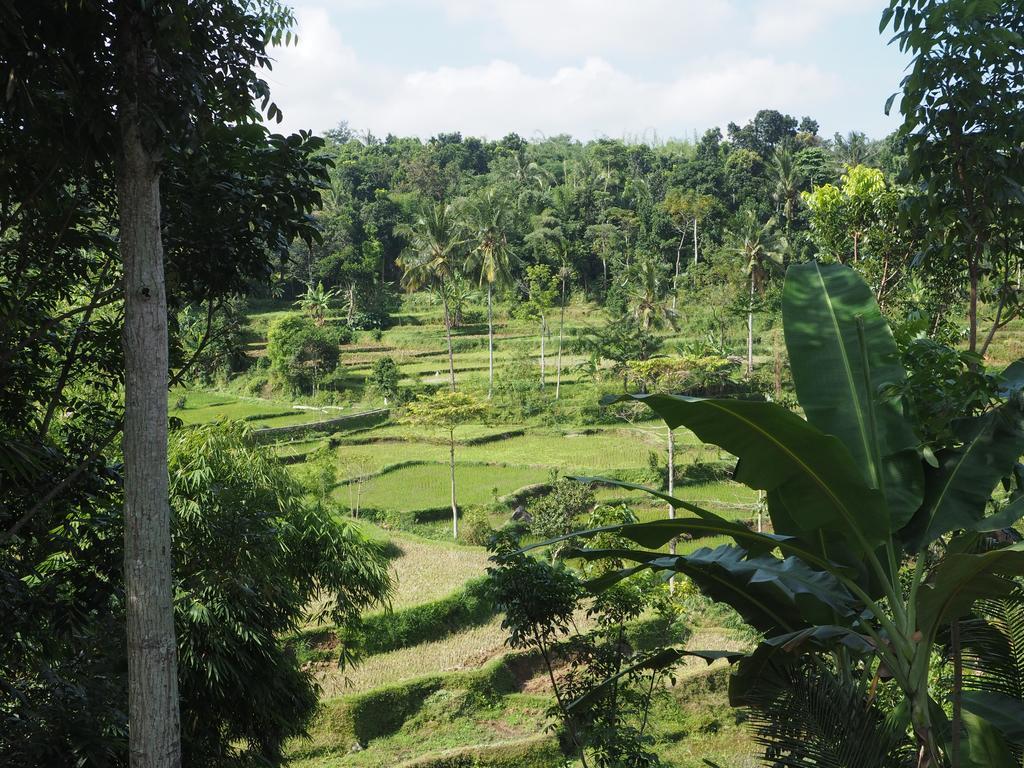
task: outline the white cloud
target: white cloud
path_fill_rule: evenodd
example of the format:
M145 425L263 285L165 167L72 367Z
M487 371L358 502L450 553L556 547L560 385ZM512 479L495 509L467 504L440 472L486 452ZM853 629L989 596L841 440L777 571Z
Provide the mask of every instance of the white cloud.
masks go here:
M640 53L662 51L667 47L676 47L682 53L696 44L705 44L717 35L726 33L738 14L731 0L702 0L696 3L680 0L510 0L426 0L437 2L455 19L478 17L497 25L514 43L525 50L555 57Z
M836 77L815 67L732 52L693 61L673 76L646 78L627 73L599 55L565 57L575 63L551 67L540 73L526 71L517 63L501 59L464 67L443 66L404 73L371 66L360 59L342 37L323 8L307 7L298 9L300 45L277 51L278 63L270 77L275 100L285 113L284 129L311 128L320 132L345 119L354 128L426 137L446 130L497 138L513 130L523 135L569 133L579 137L640 135L654 128L661 136L679 135L751 116L766 105L804 115L835 98L840 87Z
M877 0L759 0L753 16L751 39L760 45L773 47L804 43L820 33L830 25L838 23L841 17L862 12L866 9L881 7Z

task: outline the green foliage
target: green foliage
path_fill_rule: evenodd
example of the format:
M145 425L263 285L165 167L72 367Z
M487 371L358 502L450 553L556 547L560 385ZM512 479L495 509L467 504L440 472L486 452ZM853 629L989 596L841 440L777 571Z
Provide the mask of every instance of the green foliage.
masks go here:
M464 392L438 391L432 395L419 395L417 399L406 406L408 420L413 424L442 427L449 430L453 430L460 425L482 419L488 412L487 405L471 394Z
M430 756L401 763L401 768L549 768L554 765L559 765L564 759L557 741L549 737L537 737L516 742L468 747L454 750L440 756Z
M956 425L957 443L927 462L917 450L917 440L899 402L881 392L905 379L895 343L866 285L846 267L811 264L790 269L784 294L785 331L797 393L807 422L774 404L660 395L631 396L649 405L673 428L683 426L738 457L735 479L765 492L774 535L758 534L687 502L649 491L694 516L612 528L619 536L653 549L682 533L729 535L736 543L672 558L650 550L592 548L573 553L584 558L633 561L639 565L610 573L599 585L609 587L643 569L687 574L706 595L730 605L767 637L756 652L742 661L735 680L754 679L765 662L787 654L818 659L838 651L850 658L836 672L839 677L882 664L902 692L897 732L912 724L917 746L937 764L946 750L930 696L929 664L940 629L969 612L974 601L1009 596L1024 569L1024 545L1008 543L978 554L971 548L978 531L1004 526L1024 512L1024 505L1011 504L1004 513L986 518L995 485L1013 472L1024 445L1017 363L1005 375L1004 402ZM992 750L992 726L966 717L968 741ZM895 567L905 556L914 560L913 573L904 583ZM605 527L588 535L608 535ZM879 644L883 632L891 646ZM949 540L950 531L965 531ZM738 689L732 700L743 701Z
M401 648L412 647L424 642L440 639L463 629L484 623L494 616L495 609L487 580L482 578L470 581L457 591L442 599L417 605L395 612L374 615L366 618L347 638L363 654L378 654Z
M554 484L549 492L530 501L527 506L527 510L531 516L530 531L533 535L546 539L560 537L574 530L581 518L592 510L595 504L595 495L593 489L567 478L560 478ZM553 548L552 558L556 558L559 548Z
M372 390L383 398L386 404L389 400L397 399L399 392L400 371L398 365L391 356L383 356L375 361L369 378L367 382Z
M317 704L314 683L278 638L307 618L308 605L320 605L311 618L348 626L356 625L363 610L387 601L392 582L380 546L367 540L351 525L337 522L324 508L303 504L300 491L285 471L265 450L250 446L242 426L208 426L179 431L172 442L169 462L175 522L178 633L185 754L242 762L255 758L278 762L285 739L302 733ZM353 649L344 648L342 657L348 664L355 660Z
M318 326L310 318L303 315L286 315L273 322L268 332L267 354L270 360L270 372L285 387L293 393L315 393L320 382L337 367L339 356L339 344L348 342L351 338L351 331L343 325L341 330L332 327Z

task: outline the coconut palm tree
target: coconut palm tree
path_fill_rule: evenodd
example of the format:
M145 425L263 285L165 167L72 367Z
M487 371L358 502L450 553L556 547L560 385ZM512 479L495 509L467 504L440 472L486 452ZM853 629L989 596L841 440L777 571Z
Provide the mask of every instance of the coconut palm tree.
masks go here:
M396 230L409 241L409 246L400 259L400 265L403 269L402 284L408 291L430 286L437 288L442 300L449 366L451 392L456 390L456 384L451 333L452 323L448 296L447 285L458 273L461 260L461 249L464 243L455 210L449 204L438 203L425 207L416 217L412 225L403 225Z
M731 244L730 251L741 260L744 271L748 278L749 291L747 321L747 357L746 372L748 376L753 372L753 319L755 296L759 294L763 295L765 283L772 273L782 271L781 243L774 233L774 228L776 221L773 217L763 224L753 209L745 208L738 214L738 220L730 233Z
M787 237L800 199L802 179L795 162L794 154L789 150L781 146L776 149L769 167L773 183L772 196L776 203L776 210L785 217Z
M631 311L639 326L645 331L670 325L674 326L677 314L665 297L672 285L667 266L653 253L638 252L637 256L627 270L623 284L626 290Z
M488 398L492 398L494 371L493 298L494 289L509 285L513 279L513 269L519 262L509 243L508 234L512 227L514 211L510 200L493 187L465 201L460 210L462 225L470 244L470 255L465 268L479 270L479 285L487 284L487 306L489 363Z

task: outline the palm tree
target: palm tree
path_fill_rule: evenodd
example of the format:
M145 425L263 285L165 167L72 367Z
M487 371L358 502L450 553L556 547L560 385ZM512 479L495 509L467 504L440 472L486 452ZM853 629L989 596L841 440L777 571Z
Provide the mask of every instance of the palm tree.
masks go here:
M508 233L511 229L513 212L509 199L492 187L469 199L461 209L462 226L468 235L471 246L470 257L467 262L467 269L479 269L479 282L487 284L488 343L489 361L488 399L492 397L494 372L493 293L495 288L509 285L513 278L512 273L519 260L512 250L508 240Z
M801 175L796 166L793 153L780 145L776 150L771 160L770 171L773 181L773 189L772 194L777 206L777 211L785 217L787 237L799 202L802 183Z
M753 319L755 295L764 293L764 286L771 273L781 271L782 263L778 241L773 232L775 221L774 217L762 224L754 209L745 208L740 212L738 222L730 233L733 243L730 250L741 259L744 271L748 277L749 293L747 319L747 361L746 372L748 376L753 372Z
M311 283L307 288L307 292L294 303L310 316L316 326L321 327L325 324L330 302L339 294L335 289L325 290L322 281L314 287Z
M656 255L649 253L638 253L636 259L627 270L623 284L626 289L633 317L644 331L675 324L676 313L664 296L671 285L667 267Z
M447 285L458 273L459 251L464 242L460 237L460 231L454 209L448 204L438 203L425 207L417 216L412 225L403 225L397 229L409 242L408 250L400 259L403 270L402 285L411 291L428 286L436 287L442 299L449 365L451 391L455 392L456 384L451 333L452 321L449 304Z

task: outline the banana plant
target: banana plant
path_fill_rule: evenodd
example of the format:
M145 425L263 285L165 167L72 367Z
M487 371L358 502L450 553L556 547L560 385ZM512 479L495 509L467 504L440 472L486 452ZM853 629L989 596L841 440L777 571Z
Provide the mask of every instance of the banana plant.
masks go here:
M948 766L956 743L960 766L991 765L1010 750L990 748L1001 737L977 705L961 719L967 737L956 736L929 687L929 663L941 632L954 621L969 615L976 600L1001 599L1013 593L1016 577L1024 575L1024 544L979 552L976 543L983 532L1007 527L1024 515L1024 498L995 514L987 514L997 484L1011 474L1024 449L1020 361L1006 371L1004 398L987 412L955 423L958 444L933 454L922 446L896 392L905 375L894 339L868 285L849 267L811 263L789 267L783 294L784 332L802 417L774 403L658 394L617 396L646 404L673 429L684 427L737 457L734 479L766 494L772 533L758 533L694 504L643 488L688 516L609 528L642 548L611 551L581 547L566 556L590 559L614 557L633 564L592 585L595 590L644 568L686 575L711 598L729 604L766 638L757 650L741 662L733 677L733 703L743 702L743 683L781 655L831 659L842 680L892 678L902 693L902 705L890 716L898 729L911 735L919 768ZM685 555L669 555L659 549L684 533L692 537L729 535L734 543ZM604 478L580 478L635 489L639 486ZM575 533L585 540L598 531Z

